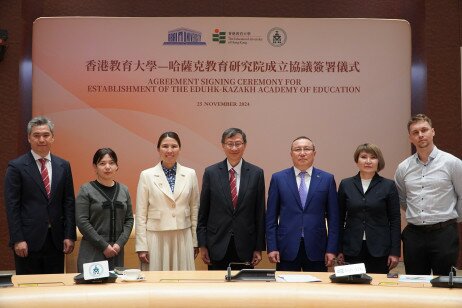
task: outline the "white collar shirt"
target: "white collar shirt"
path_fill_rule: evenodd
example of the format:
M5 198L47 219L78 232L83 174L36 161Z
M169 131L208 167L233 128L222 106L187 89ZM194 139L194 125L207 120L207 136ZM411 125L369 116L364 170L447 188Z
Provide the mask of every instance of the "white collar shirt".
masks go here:
M227 159L228 175L231 168L233 168L235 172L236 182L236 189L237 195L239 194L239 190L241 177L242 173L241 174L242 164L242 157L241 159L237 165L233 167L229 162Z
M406 211L406 218L409 223L416 225L429 225L457 218L460 222L462 218L462 161L458 158L448 153L440 150L435 145L427 162L423 164L416 153L399 164L395 174L395 180L398 190L401 207Z
M47 169L49 178L50 186L51 188L52 178L52 173L51 154L49 153L44 157L46 160L46 161L45 165ZM41 162L38 160L42 158L42 157L34 152L32 149L31 152L37 165L39 171L41 174Z

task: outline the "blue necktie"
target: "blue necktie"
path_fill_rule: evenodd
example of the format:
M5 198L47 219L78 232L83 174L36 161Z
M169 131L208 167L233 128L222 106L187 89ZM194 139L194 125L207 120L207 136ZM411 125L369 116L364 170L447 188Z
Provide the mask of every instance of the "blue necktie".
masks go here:
M299 193L303 210L305 207L305 205L308 193L305 181L305 176L307 172L305 171L303 171L299 173L300 177Z

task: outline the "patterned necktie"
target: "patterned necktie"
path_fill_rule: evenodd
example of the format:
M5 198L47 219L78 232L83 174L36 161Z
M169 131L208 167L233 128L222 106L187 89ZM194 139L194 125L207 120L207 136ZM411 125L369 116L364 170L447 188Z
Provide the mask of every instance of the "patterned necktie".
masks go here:
M232 167L229 171L230 175L230 186L232 200L233 206L235 209L237 205L237 191L236 182L235 171Z
M307 172L305 171L303 171L299 173L300 177L299 193L303 209L304 207L305 209L305 205L308 193L305 181L305 176Z
M47 197L50 198L50 191L51 193L50 186L50 181L48 171L46 167L46 159L42 158L39 159L39 160L41 164L41 176L47 193Z

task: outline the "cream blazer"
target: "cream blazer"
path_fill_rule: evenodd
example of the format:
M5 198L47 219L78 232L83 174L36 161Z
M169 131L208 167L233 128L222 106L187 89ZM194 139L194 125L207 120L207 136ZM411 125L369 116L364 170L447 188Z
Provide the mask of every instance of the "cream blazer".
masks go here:
M136 222L135 226L136 234L136 251L149 251L146 238L148 231L157 231L178 230L191 228L194 247L197 247L197 238L196 233L198 209L199 205L199 191L197 178L195 170L182 166L177 162L177 167L174 191L172 194L169 184L160 162L154 167L141 172L137 190L136 211Z

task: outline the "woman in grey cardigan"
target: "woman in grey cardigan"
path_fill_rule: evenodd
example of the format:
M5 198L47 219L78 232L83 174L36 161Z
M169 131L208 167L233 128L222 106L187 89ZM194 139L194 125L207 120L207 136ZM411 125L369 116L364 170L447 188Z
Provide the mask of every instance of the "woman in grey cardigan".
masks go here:
M123 248L129 237L132 229L134 221L131 201L128 189L125 185L119 183L114 180L118 167L116 152L109 148L98 149L93 158L93 164L96 174L96 180L83 184L80 189L76 199L76 223L83 236L81 242L78 258L78 271L82 273L84 263L108 260L110 270L114 270L114 267L123 266L124 258L124 252Z

